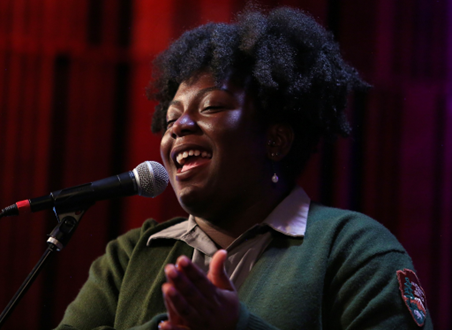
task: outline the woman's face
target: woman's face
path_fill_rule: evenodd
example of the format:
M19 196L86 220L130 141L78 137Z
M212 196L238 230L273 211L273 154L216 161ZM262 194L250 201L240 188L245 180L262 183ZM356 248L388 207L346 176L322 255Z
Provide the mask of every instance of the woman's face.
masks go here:
M229 80L218 86L210 73L202 73L195 78L181 84L168 109L167 116L168 127L161 141L161 155L175 193L184 209L191 214L207 219L217 217L223 214L236 211L259 196L263 178L272 178L267 163L265 126L260 122L252 100L243 88L238 87Z

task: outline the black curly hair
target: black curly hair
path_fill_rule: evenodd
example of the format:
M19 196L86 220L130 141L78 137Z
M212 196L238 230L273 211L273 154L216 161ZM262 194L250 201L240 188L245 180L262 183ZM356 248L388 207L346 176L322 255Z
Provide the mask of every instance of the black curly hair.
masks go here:
M154 133L166 130L166 111L180 84L184 81L202 71L212 72L218 84L233 72L243 77L251 77L251 89L260 111L269 122L289 123L294 130L295 138L291 151L284 161L289 173L299 174L322 137L328 140L333 140L338 136L348 136L351 129L344 113L350 90L366 88L367 84L361 79L355 69L345 63L341 56L339 48L332 35L307 14L299 10L283 7L271 11L266 15L259 11L248 11L238 15L236 22L231 24L217 23L210 23L186 32L154 61L154 80L148 87L148 95L158 101L153 117L152 128Z

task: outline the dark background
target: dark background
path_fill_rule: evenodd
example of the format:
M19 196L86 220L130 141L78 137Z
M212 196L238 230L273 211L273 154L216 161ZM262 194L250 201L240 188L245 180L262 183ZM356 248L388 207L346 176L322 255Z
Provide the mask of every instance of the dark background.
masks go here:
M154 104L146 99L144 89L150 77L150 60L186 29L211 21L228 21L245 6L243 1L177 0L0 0L0 207L66 187L92 181L129 170L145 160L159 160L159 137L150 134L150 121ZM294 0L290 1L260 1L269 8L284 4L304 9L334 33L343 50L344 57L375 87L368 93L358 94L351 98L349 114L354 130L352 138L339 141L335 147L325 147L315 156L301 181L312 198L328 205L361 211L377 219L393 232L410 253L423 285L436 329L450 329L452 304L452 227L452 67L452 1L404 0ZM161 221L182 213L170 188L162 195L154 199L135 197L97 203L85 216L70 244L63 251L56 253L6 324L5 329L49 329L57 325L68 303L72 301L86 278L89 264L103 252L107 241L131 228L140 226L145 218L152 217ZM46 236L57 223L50 211L14 218L3 218L0 222L0 309L4 308L46 248Z

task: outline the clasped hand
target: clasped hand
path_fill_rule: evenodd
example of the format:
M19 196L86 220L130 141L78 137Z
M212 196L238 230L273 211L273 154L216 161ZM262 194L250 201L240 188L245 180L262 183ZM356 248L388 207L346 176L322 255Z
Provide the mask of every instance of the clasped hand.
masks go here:
M165 330L184 330L189 329L193 330L204 329L220 329L224 330L235 329L239 316L239 301L237 293L233 285L229 279L224 269L224 264L228 253L224 250L219 250L212 258L207 276L195 265L191 261L188 257L184 256L179 257L175 265L169 264L165 266L165 271L167 282L162 285L162 289L166 308L168 313L168 320L161 323L158 328Z

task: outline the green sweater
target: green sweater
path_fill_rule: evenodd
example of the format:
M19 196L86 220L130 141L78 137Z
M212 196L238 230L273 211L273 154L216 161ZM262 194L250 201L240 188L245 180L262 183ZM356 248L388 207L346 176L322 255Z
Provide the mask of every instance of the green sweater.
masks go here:
M237 329L413 329L419 329L402 299L396 274L396 270L414 269L410 258L392 234L377 222L359 213L330 208L311 203L305 238L292 238L276 232L273 241L258 260L240 289L241 312ZM191 257L194 249L183 242L167 239L153 241L151 246L146 245L149 236L184 219L175 219L161 224L147 220L140 229L132 230L108 244L106 253L92 264L88 279L75 300L70 304L58 329L94 329L98 330L117 329L143 330L156 329L159 321L166 318L161 289L165 279L163 268L166 264L175 262L177 257L183 254ZM429 313L423 329L433 329Z

